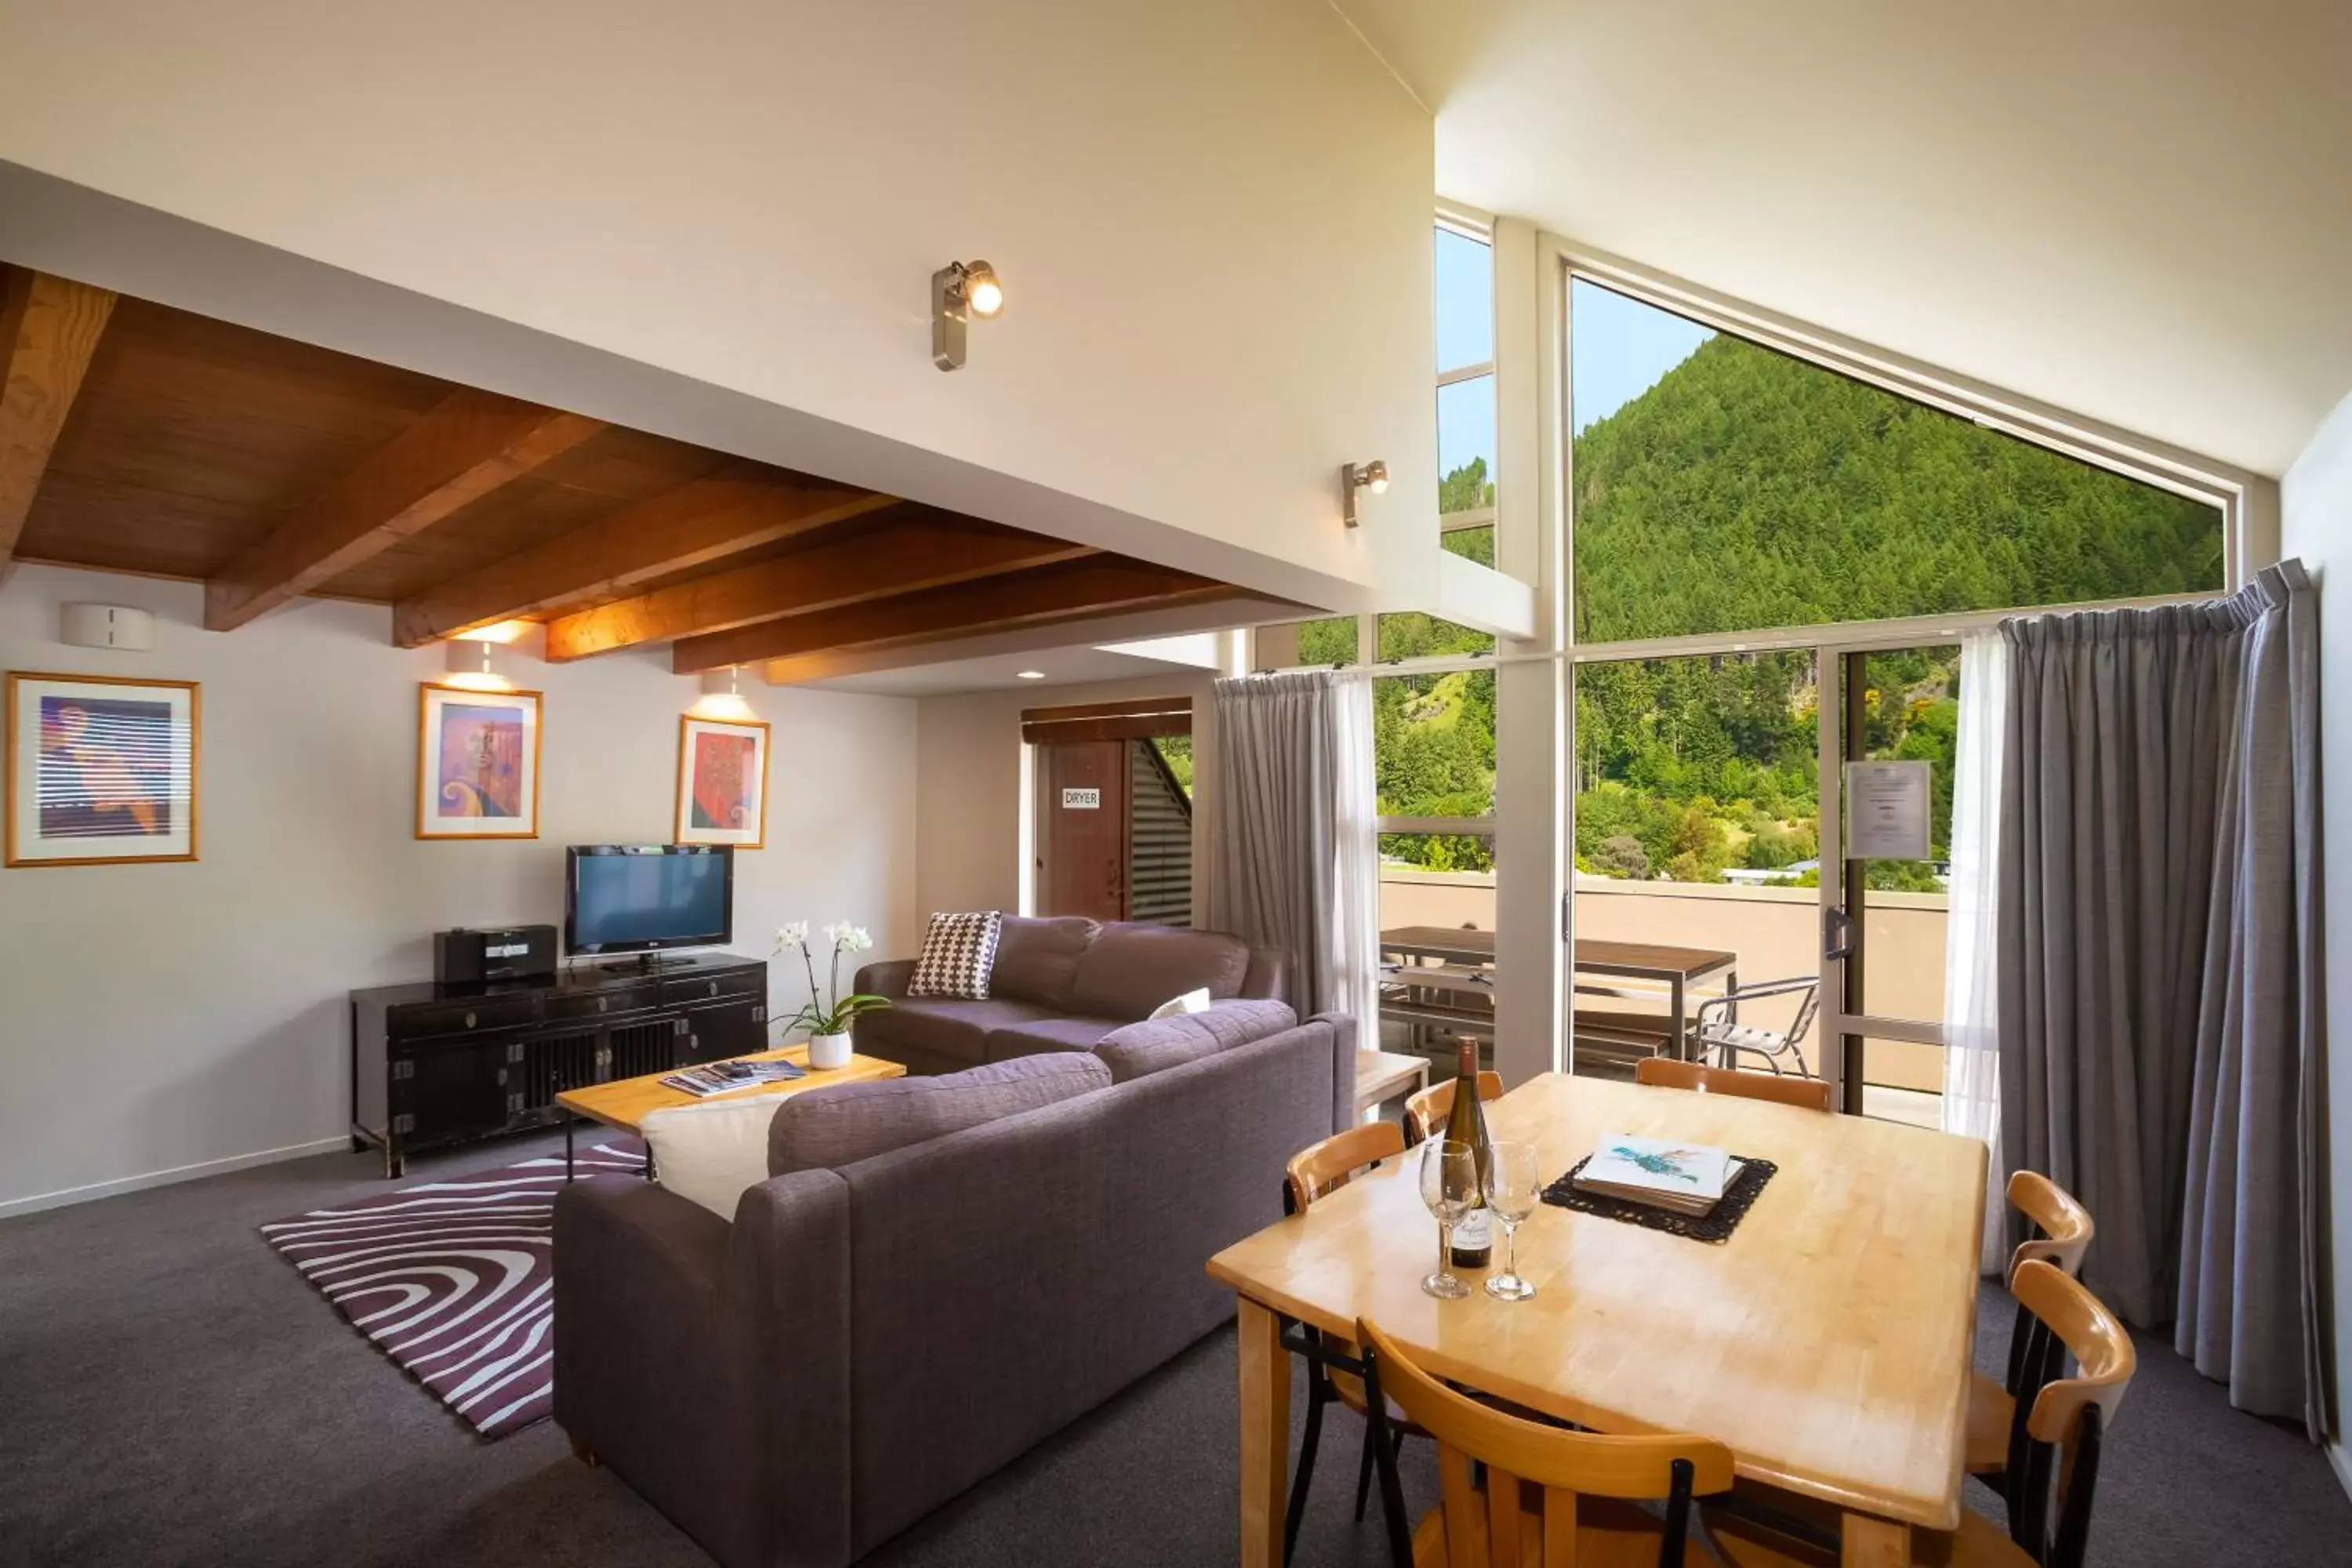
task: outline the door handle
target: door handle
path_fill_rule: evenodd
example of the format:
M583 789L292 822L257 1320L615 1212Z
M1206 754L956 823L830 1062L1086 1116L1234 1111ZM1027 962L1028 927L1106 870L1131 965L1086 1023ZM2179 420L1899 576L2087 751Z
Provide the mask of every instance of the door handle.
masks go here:
M1843 961L1853 958L1854 930L1853 921L1843 906L1833 906L1824 912L1822 957L1826 961Z

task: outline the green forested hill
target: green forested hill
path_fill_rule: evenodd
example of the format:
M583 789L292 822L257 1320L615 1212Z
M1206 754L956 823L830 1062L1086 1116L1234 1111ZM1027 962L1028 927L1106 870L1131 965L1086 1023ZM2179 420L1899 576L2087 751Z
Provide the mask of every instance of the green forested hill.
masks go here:
M2223 578L2220 516L2210 509L1726 335L1716 335L1638 397L1580 433L1574 445L1576 610L1579 643L1732 631L2219 588ZM1782 868L1815 854L1816 679L1810 653L1796 651L1580 665L1577 670L1577 848L1580 868L1610 875L1714 881L1727 867ZM1387 679L1375 689L1383 812L1437 816L1483 809L1494 779L1491 674ZM1946 843L1957 710L1957 650L1946 646L1871 655L1865 696L1870 755L1925 759L1936 766L1936 846ZM1423 616L1383 617L1381 657L1467 650L1480 641ZM1440 868L1491 865L1483 840L1396 837L1383 846L1391 856ZM1446 494L1458 508L1487 494L1483 464L1446 478ZM1935 887L1925 866L1872 867L1874 885ZM1323 659L1353 657L1353 627L1329 627ZM1449 540L1449 546L1492 549L1490 535Z
M2220 514L2206 507L1727 335L1717 334L1642 395L1580 433L1574 447L1578 641L1586 642L1867 619L2212 588L2223 582Z

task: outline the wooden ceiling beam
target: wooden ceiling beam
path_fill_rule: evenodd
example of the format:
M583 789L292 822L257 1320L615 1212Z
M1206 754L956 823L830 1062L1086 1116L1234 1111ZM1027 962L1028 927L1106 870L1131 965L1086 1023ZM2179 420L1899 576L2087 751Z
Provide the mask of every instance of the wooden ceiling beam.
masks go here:
M240 552L206 582L206 626L215 631L231 630L297 596L320 587L383 551L440 522L482 497L539 468L605 428L601 421L474 389L460 388L435 405L400 435L371 454L319 498L283 520L268 534Z
M0 269L0 580L5 578L58 435L78 394L116 300L115 293L20 268Z
M1131 609L1192 603L1238 595L1236 588L1173 570L1118 558L1097 558L1048 566L1011 576L921 591L682 639L673 646L673 669L683 674L772 659L786 659L824 650L880 644L942 641L1039 623L1077 620Z
M557 618L547 626L546 658L558 662L650 642L721 632L784 616L833 609L893 595L972 582L1095 555L1095 549L928 509L909 509L909 515L788 556L754 563Z
M655 578L699 566L832 522L902 505L895 497L801 477L751 463L740 463L621 510L553 540L431 587L395 605L394 638L400 647L414 647L503 620L569 606L606 603Z

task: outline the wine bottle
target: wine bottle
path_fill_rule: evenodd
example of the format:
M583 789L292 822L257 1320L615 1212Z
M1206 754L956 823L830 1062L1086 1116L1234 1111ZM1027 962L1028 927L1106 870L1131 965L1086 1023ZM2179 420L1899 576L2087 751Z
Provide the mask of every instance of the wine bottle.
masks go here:
M1490 1218L1482 1198L1491 1168L1491 1146L1478 1095L1477 1043L1466 1037L1460 1041L1457 1076L1452 1105L1441 1138L1472 1147L1478 1191L1471 1194L1471 1206L1455 1226L1452 1236L1451 1260L1454 1268L1486 1268L1491 1258Z

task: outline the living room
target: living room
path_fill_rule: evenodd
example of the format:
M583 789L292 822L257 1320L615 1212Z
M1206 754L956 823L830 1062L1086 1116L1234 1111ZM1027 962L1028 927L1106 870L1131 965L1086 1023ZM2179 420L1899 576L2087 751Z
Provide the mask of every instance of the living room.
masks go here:
M1488 1504L1488 1415L1559 1460L1624 1561L2181 1563L2328 1556L2352 1514L2336 1378L2352 1355L2352 1079L2324 1001L2352 956L2320 918L2352 855L2320 834L2323 769L2352 733L2327 569L2352 505L2352 319L2343 308L2346 20L2329 6L1657 13L1636 5L788 6L354 14L34 0L0 16L0 667L8 683L0 935L0 1538L30 1563L1478 1561L1566 1532ZM1574 1186L1571 1167L1630 1136L1725 1151L1718 1246ZM1688 1440L1629 1515L1606 1511L1591 1466L1639 1432ZM1548 1186L1521 1225L1501 1155L1525 1146ZM1643 1286L1752 1311L1651 1312Z

